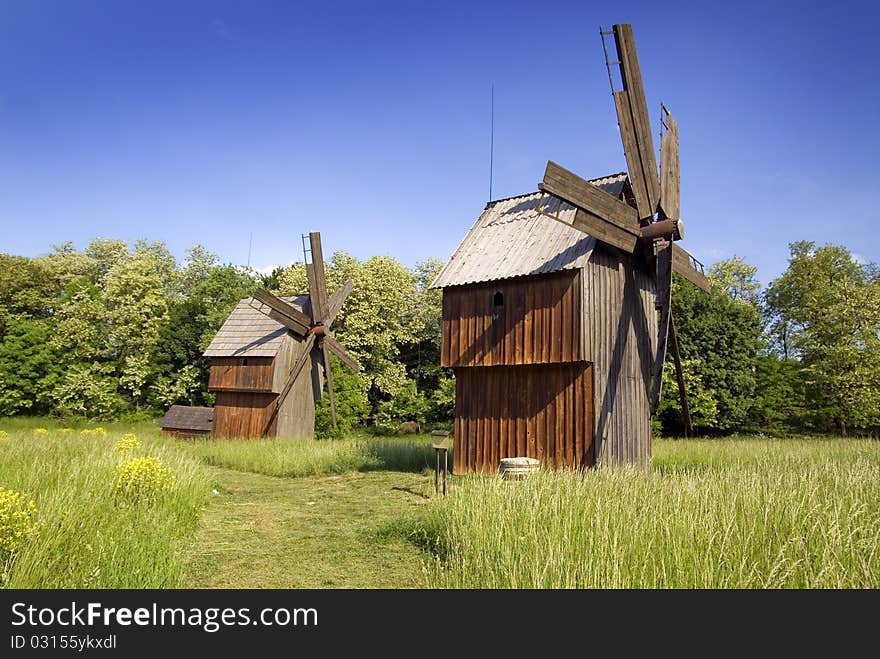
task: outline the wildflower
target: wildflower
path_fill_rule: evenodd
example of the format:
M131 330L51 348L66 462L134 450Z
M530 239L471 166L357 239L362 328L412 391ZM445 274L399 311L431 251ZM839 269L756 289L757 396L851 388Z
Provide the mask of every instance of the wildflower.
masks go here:
M66 434L74 432L73 431L73 429L69 428L62 428L58 430L58 433L62 434Z
M79 434L85 436L102 436L106 435L106 430L101 426L91 429L82 429Z
M8 432L4 430L0 430L0 439L4 439L8 438Z
M120 438L113 447L115 452L122 453L126 453L135 450L140 447L140 443L135 434L131 433L127 433Z
M41 524L36 518L36 506L33 500L28 499L24 493L0 487L0 565L19 549L24 541L37 532Z
M174 476L171 470L161 462L159 458L152 456L146 456L131 459L118 465L115 470L115 486L117 491L138 496L143 495L147 496L156 495L171 489L174 483Z
M47 429L42 427L38 427L33 430L34 435L45 435L49 434Z

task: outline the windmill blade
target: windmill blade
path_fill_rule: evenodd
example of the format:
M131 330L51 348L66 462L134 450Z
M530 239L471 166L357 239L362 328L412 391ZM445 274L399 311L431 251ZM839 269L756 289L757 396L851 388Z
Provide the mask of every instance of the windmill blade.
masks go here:
M353 289L353 282L349 277L342 286L336 289L330 296L328 304L328 314L324 324L329 327L335 319L346 299Z
M329 354L326 345L327 338L326 335L322 342L322 353L324 372L326 381L330 406L332 424L335 429L337 426L335 401L331 366L329 360Z
M272 412L267 422L262 431L261 436L266 436L277 413L293 386L295 382L309 358L316 339L315 334L309 334L302 345L302 351L279 394L275 401Z
M672 355L676 373L681 411L684 424L685 437L691 436L692 432L691 419L684 381L683 372L675 328L674 323L674 317L670 311L669 322L669 347Z
M306 265L310 297L314 323L323 323L327 321L329 314L326 287L326 280L324 264L319 232L312 232L309 234L312 263Z
M613 94L618 117L622 140L630 177L633 187L640 220L650 220L658 206L660 191L656 160L643 84L631 24L615 24L613 29L624 90Z
M346 351L344 347L340 344L330 335L325 335L323 346L325 350L328 350L334 354L347 366L356 372L361 370L360 364Z
M593 184L549 160L543 180L538 186L541 191L551 194L578 208L573 224L569 225L623 250L630 253L634 252L640 233L640 228L637 211ZM555 219L559 219L549 214L541 213Z
M663 365L665 360L671 305L671 290L673 259L672 252L673 242L664 240L657 243L656 260L656 278L657 306L661 315L658 321L658 332L656 349L652 371L653 380L650 405L651 415L655 413L658 408L661 394Z
M680 218L680 181L679 158L679 138L677 122L664 106L665 120L667 130L661 139L661 181L660 206L663 213L667 218Z
M253 294L249 304L253 308L255 308L286 327L301 337L305 337L309 332L312 320L300 310L263 289L257 289Z
M673 254L673 271L679 274L705 292L710 292L710 284L708 279L701 271L696 269L693 264L697 261L686 251L674 243L672 252Z

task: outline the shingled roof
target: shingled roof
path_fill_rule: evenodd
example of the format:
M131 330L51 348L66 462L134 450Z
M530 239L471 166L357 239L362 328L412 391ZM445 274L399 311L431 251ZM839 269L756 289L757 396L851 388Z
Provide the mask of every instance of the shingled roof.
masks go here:
M275 357L288 331L285 327L249 305L251 298L245 298L239 302L221 327L208 347L203 354L208 357ZM294 297L285 297L279 298L308 313L308 295Z
M211 432L213 428L213 419L214 409L209 407L200 407L176 405L172 405L159 422L159 426L163 429L174 430L180 430L198 432Z
M437 288L491 281L519 276L548 273L584 267L597 239L569 226L574 220L576 208L553 195L535 192L528 194L490 202L461 243L449 261L434 279L430 287ZM589 181L618 199L623 193L628 180L625 172ZM558 216L560 222L537 212L539 203L543 212Z

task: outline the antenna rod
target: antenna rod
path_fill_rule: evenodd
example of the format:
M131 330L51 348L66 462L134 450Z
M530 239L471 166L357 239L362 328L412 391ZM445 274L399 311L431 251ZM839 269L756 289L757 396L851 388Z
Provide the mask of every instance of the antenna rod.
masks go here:
M490 165L489 196L489 201L492 200L494 152L494 84L491 85L490 100Z
M252 244L253 232L250 232L249 241L248 255L247 262L247 267L250 269Z

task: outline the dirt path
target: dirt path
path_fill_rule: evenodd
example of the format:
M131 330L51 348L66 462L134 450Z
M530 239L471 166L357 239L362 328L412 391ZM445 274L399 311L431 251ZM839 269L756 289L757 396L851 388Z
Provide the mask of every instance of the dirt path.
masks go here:
M427 586L422 566L424 554L398 534L388 532L389 526L428 501L433 489L432 478L419 474L392 472L353 473L341 476L286 479L222 469L214 469L220 492L204 513L187 561L189 570L183 587L200 588L406 588Z

